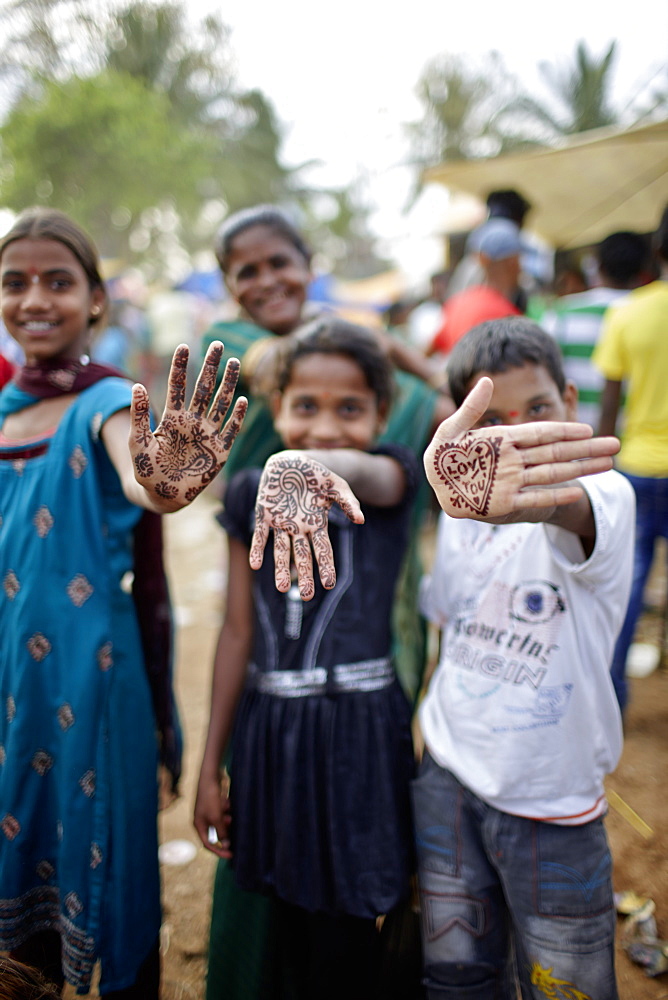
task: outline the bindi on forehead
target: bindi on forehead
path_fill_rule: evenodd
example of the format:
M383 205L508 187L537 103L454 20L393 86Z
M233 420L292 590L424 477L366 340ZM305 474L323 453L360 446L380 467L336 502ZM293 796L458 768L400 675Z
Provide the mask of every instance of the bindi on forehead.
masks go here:
M509 417L513 418L517 418L520 414L519 411L515 410L509 410L508 413Z

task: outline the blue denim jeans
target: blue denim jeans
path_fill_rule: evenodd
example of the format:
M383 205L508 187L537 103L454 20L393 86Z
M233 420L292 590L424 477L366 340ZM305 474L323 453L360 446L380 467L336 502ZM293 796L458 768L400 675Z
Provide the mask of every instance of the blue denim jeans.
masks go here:
M629 602L625 619L615 647L611 669L612 680L622 712L626 707L628 691L625 675L625 666L628 652L633 639L638 619L642 609L643 593L652 564L656 540L661 537L668 539L668 479L631 476L625 473L636 493L636 528L633 579Z
M482 801L426 753L413 787L423 943L425 984L429 1000L517 1000L519 987L523 1000L617 1000L614 966L615 913L611 880L611 856L601 818L580 826L559 826L502 813Z

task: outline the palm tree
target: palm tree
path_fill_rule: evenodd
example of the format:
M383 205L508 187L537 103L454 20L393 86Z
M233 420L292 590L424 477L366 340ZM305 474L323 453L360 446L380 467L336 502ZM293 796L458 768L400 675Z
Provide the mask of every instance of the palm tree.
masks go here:
M583 40L577 44L572 63L568 65L540 64L539 68L542 76L558 106L554 111L552 105L527 95L518 98L506 107L505 114L518 112L528 124L539 127L549 140L597 128L618 124L620 115L611 103L612 71L616 53L616 42L612 41L604 54L598 58L589 53Z

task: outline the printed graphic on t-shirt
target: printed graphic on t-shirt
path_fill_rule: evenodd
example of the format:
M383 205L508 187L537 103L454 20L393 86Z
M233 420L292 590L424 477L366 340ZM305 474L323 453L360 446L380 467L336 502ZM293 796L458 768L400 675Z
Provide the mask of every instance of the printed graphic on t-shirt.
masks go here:
M567 609L565 597L558 586L547 580L530 580L511 588L499 582L484 595L479 605L473 601L461 606L451 620L447 635L446 656L454 678L454 697L465 711L468 702L468 713L480 711L472 704L494 698L497 723L493 728L494 732L519 731L557 724L567 711L573 687L571 683L550 684L549 665L559 647L558 639Z

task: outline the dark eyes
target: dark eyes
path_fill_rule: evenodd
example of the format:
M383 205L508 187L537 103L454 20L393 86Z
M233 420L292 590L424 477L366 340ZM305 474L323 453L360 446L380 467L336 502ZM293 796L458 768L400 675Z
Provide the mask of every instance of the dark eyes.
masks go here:
M248 264L240 269L236 276L237 280L251 280L257 277L259 273L259 267L255 264ZM275 255L268 259L269 267L275 270L279 270L290 265L291 262L289 257L282 255Z
M18 292L28 288L28 282L22 278L18 277L16 278L8 278L3 280L2 285L3 290L10 292ZM62 277L64 278L52 278L45 284L50 290L55 291L67 290L74 284L70 278Z

